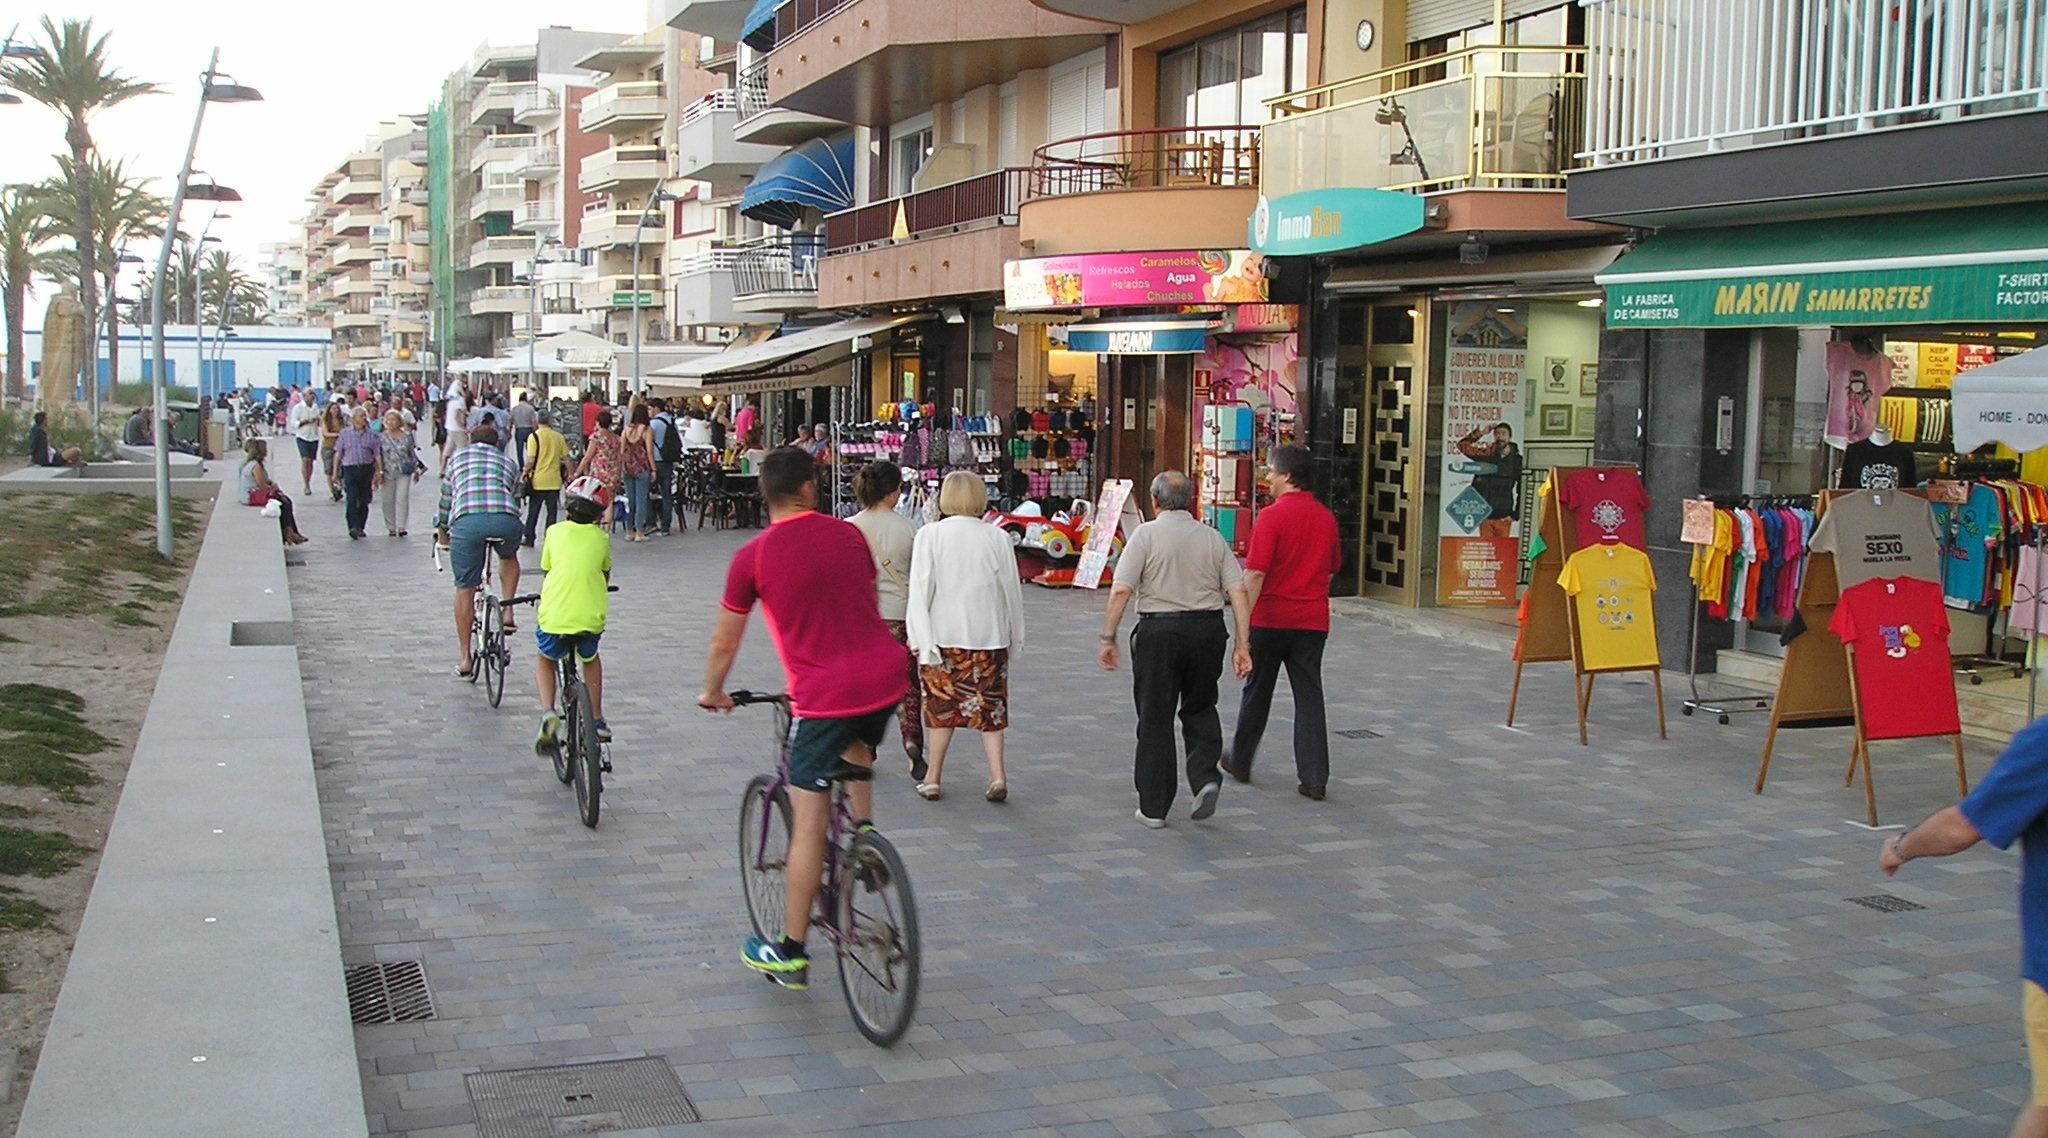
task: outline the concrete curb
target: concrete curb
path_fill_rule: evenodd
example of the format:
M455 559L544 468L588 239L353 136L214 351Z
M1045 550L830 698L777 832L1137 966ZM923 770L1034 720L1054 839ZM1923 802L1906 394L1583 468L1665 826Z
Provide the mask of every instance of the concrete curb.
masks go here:
M20 1138L319 1135L349 1138L368 1132L295 646L290 643L292 611L276 521L221 494L212 517L142 728L19 1127Z

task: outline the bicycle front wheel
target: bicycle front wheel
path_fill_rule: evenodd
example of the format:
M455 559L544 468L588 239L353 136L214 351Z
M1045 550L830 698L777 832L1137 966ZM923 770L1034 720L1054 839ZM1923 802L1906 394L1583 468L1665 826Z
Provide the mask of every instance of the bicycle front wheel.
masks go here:
M786 789L777 786L771 796L772 775L755 775L743 793L739 824L739 857L743 896L755 934L766 942L779 942L786 928L787 852L791 830L791 809Z
M574 736L575 752L571 765L580 819L586 827L595 828L598 823L602 788L601 745L597 732L595 717L591 714L586 691L578 680L572 697L577 708Z
M495 709L501 705L505 682L506 661L502 633L486 633L483 656L478 661L490 706Z
M580 716L576 705L572 700L564 699L560 702L563 709L562 721L549 752L555 775L564 786L573 782L574 776L572 768L572 744Z
M891 843L876 832L857 834L842 865L837 898L837 961L844 997L858 1030L875 1046L890 1047L908 1030L915 1011L921 976L920 935L914 900L903 859Z
M482 659L487 646L479 624L473 624L470 637L471 667L467 680L472 684L476 682L481 672L483 664Z

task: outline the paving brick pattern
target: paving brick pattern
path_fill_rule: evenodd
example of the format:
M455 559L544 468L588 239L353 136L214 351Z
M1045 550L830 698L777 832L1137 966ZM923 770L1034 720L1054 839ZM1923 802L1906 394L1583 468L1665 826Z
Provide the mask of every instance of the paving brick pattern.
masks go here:
M1531 669L1519 731L1500 726L1510 666L1496 654L1347 621L1327 653L1333 729L1372 729L1382 737L1336 740L1329 800L1314 805L1293 793L1284 695L1252 788L1227 787L1216 818L1149 832L1131 821L1129 676L1104 677L1092 664L1099 596L1027 589L1033 638L1016 659L1009 804L985 805L979 747L955 749L943 803L917 801L895 752L879 785L879 821L910 859L925 929L925 993L917 1026L893 1051L871 1048L853 1031L828 968L805 994L781 991L742 970L734 830L738 789L769 761L766 713L713 720L691 707L723 567L742 535L704 532L616 550L618 595L605 648L617 764L597 832L576 823L572 797L530 753L532 687L523 650L502 711L453 678L447 580L429 567L424 508L410 539L345 540L338 508L318 500L301 507L313 544L292 582L343 946L348 962L423 959L440 1013L434 1022L357 1029L372 1133L475 1138L462 1078L472 1071L654 1054L671 1061L707 1121L660 1135L852 1134L915 1138L1000 1134L1069 1138L1581 1135L1590 1138L2002 1134L2023 1095L2011 857L1983 850L1881 879L1857 791L1841 786L1844 731L1787 735L1766 797L1749 794L1764 723L1680 719L1673 688L1670 742L1656 739L1646 683L1602 683L1589 748L1576 745L1564 666ZM1878 746L1879 802L1889 821L1912 821L1953 797L1948 757L1940 746ZM765 688L778 676L757 624L734 683ZM1925 911L1888 916L1844 900L1884 891L1922 903Z

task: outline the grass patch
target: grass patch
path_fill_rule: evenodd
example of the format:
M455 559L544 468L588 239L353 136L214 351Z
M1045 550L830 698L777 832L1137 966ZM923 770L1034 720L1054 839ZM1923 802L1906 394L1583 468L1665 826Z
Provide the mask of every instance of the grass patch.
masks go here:
M9 572L0 581L0 617L37 616L87 616L116 612L127 603L174 603L179 595L167 586L179 578L197 550L201 512L190 500L173 501L174 559L167 561L155 554L153 500L129 495L97 495L87 498L14 496L0 504L0 528L8 533ZM136 620L113 617L115 622L135 626Z
M34 811L26 807L5 803L0 803L0 818L22 819L34 816Z
M0 825L0 875L19 876L51 877L75 867L90 850L73 842L60 833L31 830L24 827Z
M54 914L53 910L6 887L0 887L0 930L26 931L44 928Z
M81 715L86 703L75 692L40 684L18 683L0 685L0 782L18 786L38 786L74 800L79 789L96 783L99 779L79 758L111 748L112 741L86 725Z

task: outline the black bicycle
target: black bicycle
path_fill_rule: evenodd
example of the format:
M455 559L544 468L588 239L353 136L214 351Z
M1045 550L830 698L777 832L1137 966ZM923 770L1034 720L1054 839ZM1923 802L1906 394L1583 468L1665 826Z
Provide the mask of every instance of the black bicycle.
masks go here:
M579 817L586 827L594 828L598 825L604 774L612 771L608 745L599 736L586 685L581 677L574 650L557 662L557 708L562 722L552 743L543 744L559 782L574 785ZM514 606L537 604L539 594L528 594L513 598L508 604ZM610 586L608 592L618 592L617 586Z
M813 925L833 943L844 998L858 1030L874 1045L890 1047L906 1032L914 1016L921 976L919 923L905 863L893 844L871 827L857 830L847 804L844 778L833 779L822 882L815 902ZM788 792L788 752L793 719L788 697L740 691L729 694L734 706L771 705L777 709L777 767L774 773L754 776L743 793L739 825L739 851L743 893L754 932L764 941L779 942L784 932L788 848L792 815Z

